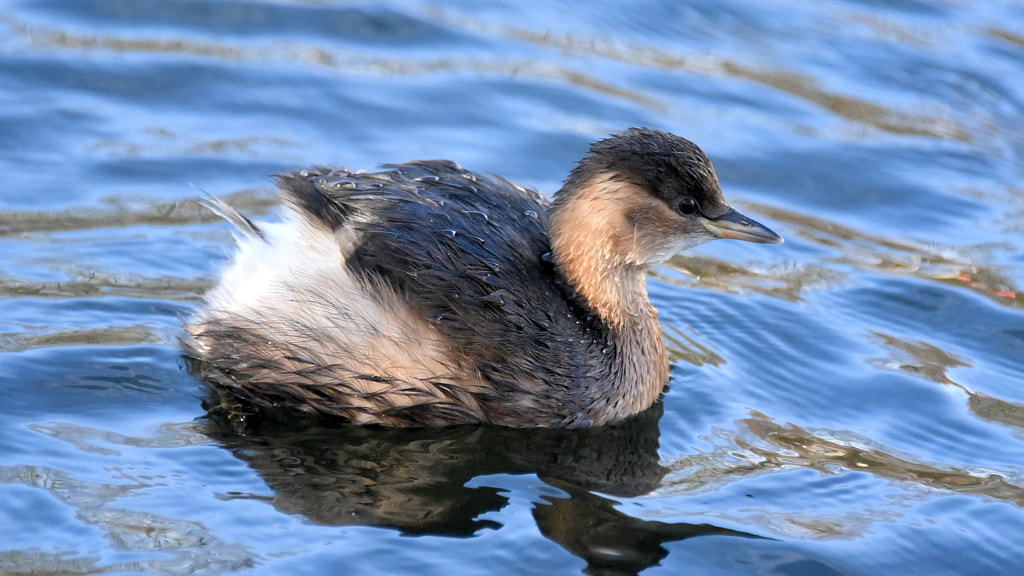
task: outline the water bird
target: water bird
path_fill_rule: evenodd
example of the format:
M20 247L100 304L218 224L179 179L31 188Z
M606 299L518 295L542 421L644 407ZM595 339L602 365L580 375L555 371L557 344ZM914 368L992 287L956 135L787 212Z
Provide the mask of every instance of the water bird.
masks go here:
M657 316L646 290L646 271L677 253L714 239L729 238L761 243L782 243L781 236L726 204L711 161L697 145L682 137L652 129L632 128L593 143L551 200L496 176L481 175L444 159L385 165L377 172L316 168L277 176L282 201L280 222L255 223L221 200L209 199L209 207L239 228L237 252L187 327L186 346L204 380L255 406L317 414L353 423L403 427L487 423L513 427L573 427L599 425L635 415L654 404L668 381L669 363Z

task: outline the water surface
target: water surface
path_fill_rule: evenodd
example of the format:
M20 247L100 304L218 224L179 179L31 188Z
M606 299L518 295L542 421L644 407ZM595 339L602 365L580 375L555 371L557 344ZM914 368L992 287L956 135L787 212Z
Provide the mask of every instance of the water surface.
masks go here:
M0 573L521 574L1019 574L1024 567L1024 214L1024 7L1018 2L441 2L8 0L0 4L0 333ZM446 158L551 194L594 138L634 125L673 131L699 143L714 161L728 198L787 237L782 247L719 242L689 252L654 270L648 281L673 358L672 380L662 402L640 418L614 426L584 431L511 431L477 426L433 431L389 431L207 416L205 388L190 375L178 344L182 328L231 250L230 227L198 207L199 188L224 197L253 217L273 218L271 174L317 164L363 167L420 158Z

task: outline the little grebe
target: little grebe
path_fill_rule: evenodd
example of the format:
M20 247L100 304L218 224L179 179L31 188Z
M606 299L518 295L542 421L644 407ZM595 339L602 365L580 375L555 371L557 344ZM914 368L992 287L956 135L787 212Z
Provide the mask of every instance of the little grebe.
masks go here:
M315 168L278 177L283 201L283 222L255 224L224 203L211 199L211 207L242 230L237 254L189 327L187 344L205 379L257 405L339 416L353 423L395 426L438 426L463 423L486 423L522 427L560 427L598 425L636 414L654 404L668 380L669 364L655 309L646 295L645 276L648 268L680 251L719 237L778 244L783 238L727 205L709 158L691 141L668 133L634 128L594 143L551 201L502 179L468 171L449 161L426 161L384 166L377 174Z

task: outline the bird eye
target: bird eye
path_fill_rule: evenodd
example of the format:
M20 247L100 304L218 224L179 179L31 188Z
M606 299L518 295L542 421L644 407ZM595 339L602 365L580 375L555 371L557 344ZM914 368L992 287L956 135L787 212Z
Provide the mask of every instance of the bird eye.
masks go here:
M677 207L680 214L685 215L693 215L698 211L699 207L696 201L690 197L685 197L680 200Z

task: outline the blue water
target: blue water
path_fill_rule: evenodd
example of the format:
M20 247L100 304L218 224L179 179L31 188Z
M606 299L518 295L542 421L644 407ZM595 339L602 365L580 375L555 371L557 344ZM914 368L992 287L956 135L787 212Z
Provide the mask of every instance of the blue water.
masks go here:
M0 3L0 391L0 574L519 574L1010 575L1024 573L1024 45L1024 6L1019 2L826 1L822 2L396 2L147 0L7 0ZM271 174L317 164L367 168L386 162L443 157L551 194L592 140L633 124L671 131L700 143L714 161L728 199L787 237L780 247L721 241L685 253L653 271L648 283L674 360L669 391L652 411L625 425L571 432L460 428L437 431L383 431L207 417L205 388L192 377L178 347L183 325L231 251L230 227L198 207L200 188L226 198L251 216L273 218Z

